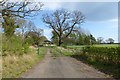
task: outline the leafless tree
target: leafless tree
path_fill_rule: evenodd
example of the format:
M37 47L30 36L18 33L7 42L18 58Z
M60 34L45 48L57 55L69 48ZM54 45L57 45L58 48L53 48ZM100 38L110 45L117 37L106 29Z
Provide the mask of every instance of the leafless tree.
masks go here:
M12 2L9 0L4 0L0 2L0 6L1 8L0 12L2 15L3 19L5 19L3 18L7 16L10 17L16 17L14 16L18 17L23 18L27 16L32 16L36 15L36 12L41 10L41 9L43 5L41 2L37 3L33 2L25 1L18 2L20 1L16 2Z
M110 38L109 37L106 41L106 43L112 44L113 42L114 44L114 39Z
M98 37L97 40L98 43L101 44L99 43L104 43L104 38L102 37Z
M27 21L23 19L19 19L16 21L19 26L20 26L19 29L21 30L22 34L22 38L24 38L25 29L27 28Z
M1 1L0 2L0 16L1 14L0 18L4 19L2 20L3 22L2 26L7 34L8 30L9 32L9 27L13 27L15 23L14 22L16 18L23 18L32 17L38 14L41 9L43 5L41 2L38 3L26 1L27 0L15 2L13 0L13 2L9 0L3 0ZM10 21L14 21L11 23L13 24L12 26ZM13 31L14 33L15 28Z
M83 14L79 11L75 11L69 12L70 11L63 9L59 9L61 10L56 10L54 13L50 14L44 14L43 17L43 22L45 22L48 26L54 30L57 35L59 39L58 43L59 41L59 46L64 42L61 40L69 36L76 26L77 28L77 25L81 25L84 21L85 18ZM65 34L66 33L68 34Z

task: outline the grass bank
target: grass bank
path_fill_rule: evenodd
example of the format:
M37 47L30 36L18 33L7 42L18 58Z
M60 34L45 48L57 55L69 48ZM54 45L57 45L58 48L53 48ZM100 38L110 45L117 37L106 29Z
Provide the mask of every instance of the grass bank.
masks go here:
M120 69L120 65L119 61L120 63L119 59L120 60L118 56L120 56L120 52L118 51L120 51L119 47L118 47L114 45L115 46L109 45L104 45L103 47L99 45L95 45L93 46L89 47L91 48L86 48L84 49L83 47L83 51L81 48L74 48L74 45L73 48L66 48L70 51L71 49L73 53L72 56L70 52L66 53L62 52L66 55L75 58L78 60L82 61L82 62L87 64L95 68L100 71L105 73L112 77L116 78L120 78L120 73L119 75Z
M0 55L0 80L1 80L2 76L2 57Z
M40 61L41 60L43 59L46 52L46 48L44 47L43 47L39 49L39 56L37 53L37 49L35 49L31 48L31 52L27 53L29 54L17 55L10 55L4 56L2 57L3 67L2 74L2 78L16 78L21 76L21 74L25 72Z
M61 53L61 49L60 51L57 46L55 47L49 47L50 51L50 52L52 55L52 57L58 57L62 55Z
M50 48L50 51L53 57L59 57L65 55L65 56L69 56L74 54L74 50L68 49L64 49L66 48L55 46L57 47L54 47Z

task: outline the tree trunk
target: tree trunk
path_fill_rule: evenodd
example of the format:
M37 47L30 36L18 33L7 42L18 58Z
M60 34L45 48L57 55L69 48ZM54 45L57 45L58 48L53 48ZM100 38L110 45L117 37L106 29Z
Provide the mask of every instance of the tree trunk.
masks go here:
M59 42L58 46L61 46L62 42L61 36L59 36Z

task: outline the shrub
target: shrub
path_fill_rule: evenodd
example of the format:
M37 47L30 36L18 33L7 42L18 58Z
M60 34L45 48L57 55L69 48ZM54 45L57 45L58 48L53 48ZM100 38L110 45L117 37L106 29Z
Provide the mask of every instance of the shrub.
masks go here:
M67 48L67 45L64 44L60 45L64 48Z
M23 42L22 38L19 36L13 35L13 36L9 38L4 35L2 37L2 52L3 50L2 55L4 56L16 54L14 55L21 55L25 53L28 53L29 49L29 45L28 44ZM23 45L23 43L24 43L24 44Z
M120 58L120 47L113 47L115 48L111 47L107 48L109 47L89 47L91 46L83 48L83 52L84 54L92 59L102 61L109 63L113 63L117 64L120 63L119 56Z

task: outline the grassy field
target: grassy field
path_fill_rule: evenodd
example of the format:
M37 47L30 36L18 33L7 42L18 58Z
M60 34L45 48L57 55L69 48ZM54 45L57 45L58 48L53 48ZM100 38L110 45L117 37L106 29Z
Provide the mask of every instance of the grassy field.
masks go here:
M101 44L97 45L97 44L92 46L97 47L118 47L120 45L116 44Z
M31 49L31 53L27 54L24 54L20 56L15 55L11 55L5 56L3 58L3 66L2 77L5 78L13 78L20 77L21 74L25 72L33 66L38 62L43 59L44 56L46 52L46 48L43 47L39 49L39 56L37 53L37 49Z
M95 44L91 46L98 47L118 47L120 45L116 44ZM66 46L69 48L81 48L87 46L89 45L82 45L78 46L80 45L76 46L78 45L75 45L71 46Z

